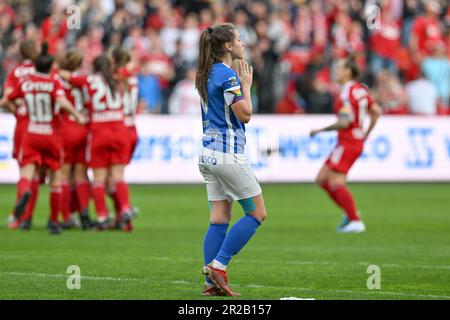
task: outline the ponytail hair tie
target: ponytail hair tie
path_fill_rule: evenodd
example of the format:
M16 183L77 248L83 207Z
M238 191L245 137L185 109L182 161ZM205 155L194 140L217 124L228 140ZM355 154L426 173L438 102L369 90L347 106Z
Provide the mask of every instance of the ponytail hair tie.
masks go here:
M211 27L208 27L207 29L208 33L210 33L211 34L213 30Z

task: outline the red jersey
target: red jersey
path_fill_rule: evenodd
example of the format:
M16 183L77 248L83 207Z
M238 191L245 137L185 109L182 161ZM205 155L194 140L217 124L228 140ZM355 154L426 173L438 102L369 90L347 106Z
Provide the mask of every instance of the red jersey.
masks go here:
M338 142L363 143L365 134L363 129L364 121L366 117L368 109L372 107L373 103L373 100L369 93L368 88L358 82L350 81L343 85L343 87L335 106L336 113L339 115L346 115L350 121L349 127L338 131Z
M35 71L34 65L31 60L25 60L13 69L7 76L5 80L4 86L5 92L9 88L14 89L18 86L19 82L31 73ZM16 106L18 107L15 115L18 123L28 120L27 113L27 109L25 103L21 103Z
M43 135L54 135L60 128L59 108L56 102L57 97L61 96L65 96L64 90L60 81L50 75L36 72L30 74L21 81L7 97L10 100L14 100L20 98L24 98L27 107L29 122L27 130L28 133Z
M396 60L397 58L398 51L401 45L400 41L401 35L401 24L399 20L385 19L382 15L381 21L381 25L383 26L380 30L375 29L371 37L371 42L372 48L376 53L382 57L391 59L392 60Z
M69 81L63 81L64 90L67 98L72 104L77 111L82 114L88 112L84 106L85 99L84 94L84 90L85 90L83 86L78 86L75 84L83 84L86 77L78 74L77 73L73 73ZM68 113L64 112L62 115L63 122L78 123L74 116Z
M118 75L119 81L124 81L124 80L128 82L128 90L123 93L124 122L127 127L134 127L135 123L134 119L136 114L138 102L138 80L134 72L130 71L125 67L118 68Z
M413 32L417 39L418 44L418 48L421 53L427 56L432 54L432 50L435 44L442 40L442 36L439 22L438 18L431 18L423 16L419 16L414 20L412 32Z
M95 127L98 126L123 124L124 120L124 116L122 98L121 94L117 91L114 95L104 79L100 73L96 73L88 76L76 76L72 75L69 81L73 86L80 87L85 87L86 97L86 107L88 108L89 112L91 127Z

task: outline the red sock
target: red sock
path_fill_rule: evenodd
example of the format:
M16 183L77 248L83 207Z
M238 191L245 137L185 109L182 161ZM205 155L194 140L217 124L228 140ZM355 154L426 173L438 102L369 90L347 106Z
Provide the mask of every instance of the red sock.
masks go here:
M78 199L76 193L76 188L73 186L71 186L70 189L71 204L70 208L70 212L72 213L81 211Z
M122 212L130 209L129 191L128 186L124 181L120 181L116 182L116 189L117 199L119 203L120 208L120 212Z
M332 200L336 202L336 200L334 196L334 194L331 189L328 183L329 182L324 182L320 184L320 186L323 190L327 192L327 193L330 197Z
M31 219L33 214L39 191L39 186L40 182L38 177L37 179L33 179L31 182L31 193L32 193L29 201L26 207L24 215L21 217L21 221L23 221Z
M31 181L26 178L20 178L20 179L17 184L17 201L19 200L26 191L31 191Z
M111 192L110 191L109 195L113 201L115 210L116 218L117 219L120 215L121 212L121 208L120 203L117 194L117 192L115 191Z
M29 180L26 178L20 178L17 184L16 189L17 194L16 199L16 207L20 200L22 196L25 192L30 191L30 180ZM22 215L26 212L26 208L25 207L25 212L21 212L20 214ZM15 209L14 207L13 212L15 215Z
M57 223L58 221L58 214L61 208L62 201L61 203L62 195L62 189L60 188L52 188L50 194L50 207L51 211L50 216L50 220Z
M92 189L92 194L98 218L103 218L107 217L107 212L105 195L105 191L104 184L102 183L94 183Z
M62 194L61 196L62 200L61 205L61 210L64 223L65 222L67 222L70 216L71 210L70 206L71 202L71 198L70 187L68 183L64 181L61 185Z
M81 211L88 208L90 195L90 185L87 181L83 181L76 184L76 191L79 205L80 207L80 211Z
M328 192L330 196L335 202L338 206L342 208L348 217L350 221L356 220L358 222L359 218L356 212L356 206L353 198L350 192L345 185L340 185L334 188L331 188L327 182L321 186Z
M17 184L17 189L16 187L17 193L16 206L19 201L24 193L28 191L31 191L30 188L31 183L29 182L31 181L26 178L20 178ZM22 212L21 214L23 214Z

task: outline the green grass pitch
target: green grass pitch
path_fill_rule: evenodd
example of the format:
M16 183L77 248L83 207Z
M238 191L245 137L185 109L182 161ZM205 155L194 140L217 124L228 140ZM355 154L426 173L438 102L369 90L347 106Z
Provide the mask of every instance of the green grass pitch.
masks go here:
M285 297L324 299L450 299L450 186L446 184L350 184L369 230L364 234L335 234L335 228L341 217L341 213L320 189L311 184L289 185L262 185L268 211L268 218L248 245L232 261L229 267L230 287L242 294L242 299L278 299ZM50 236L44 227L48 217L48 187L42 187L32 231L9 231L5 225L15 197L15 186L0 186L0 299L206 299L199 295L202 288L202 240L208 224L208 208L204 186L135 186L131 187L133 203L142 210L135 224L135 231L130 234L120 232L68 231L59 236ZM78 265L81 270L81 290L69 290L66 285L68 275L65 271L69 265ZM381 276L381 289L367 289L368 265L380 266ZM233 222L243 215L241 209L235 204L233 212Z

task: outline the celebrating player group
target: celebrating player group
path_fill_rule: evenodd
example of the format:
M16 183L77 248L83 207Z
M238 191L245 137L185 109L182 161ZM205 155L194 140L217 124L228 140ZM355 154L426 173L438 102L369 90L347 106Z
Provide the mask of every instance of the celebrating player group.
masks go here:
M4 95L0 104L16 116L13 156L18 162L20 169L20 178L17 184L17 199L7 226L11 229L30 229L40 183L45 182L48 174L50 189L50 215L47 226L51 234L60 234L64 228L69 228L78 224L84 229L106 230L113 228L131 232L134 213L131 206L128 186L124 181L125 166L130 163L137 141L137 132L134 124L138 95L135 71L128 52L121 48L114 48L107 54L101 54L93 60L92 74L77 73L83 62L83 54L74 49L68 51L61 61L54 61L54 57L48 54L48 45L44 43L39 51L33 41L25 40L19 45L23 61L8 74L4 87ZM106 204L106 192L113 198L116 214L115 219L110 219ZM90 197L94 200L97 217L95 223L90 220L88 210ZM87 172L90 167L93 172L93 181L89 181ZM80 219L73 219L73 213L77 213Z

